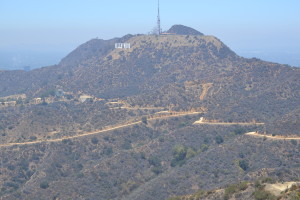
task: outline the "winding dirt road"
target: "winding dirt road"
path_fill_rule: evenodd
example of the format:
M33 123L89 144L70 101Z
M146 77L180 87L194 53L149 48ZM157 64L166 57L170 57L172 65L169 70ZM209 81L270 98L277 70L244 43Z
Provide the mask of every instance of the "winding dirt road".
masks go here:
M92 132L88 132L78 135L71 136L54 139L52 139L38 140L29 142L13 143L2 144L1 143L0 148L3 147L15 146L29 145L43 143L59 142L67 139L71 139L83 137L93 135L115 130L131 126L142 123L142 121L135 121L137 122L125 123L127 124L118 125L108 128L100 130L96 130ZM166 116L152 116L146 119L149 121L158 119L162 119L176 117L184 116L189 115L193 115L203 113L201 112L182 112L178 113L174 112Z
M248 122L250 123L246 122L231 122L233 123L227 122L229 123L223 122L200 122L196 121L195 123L194 121L194 124L198 124L213 125L225 125L223 126L230 125L240 125L244 126L255 125L264 125L264 123L256 123Z
M266 135L255 132L251 132L244 134L246 135L255 137L264 138L275 140L300 140L300 137L294 136L296 137L290 136L277 136L279 135L274 136L270 135Z

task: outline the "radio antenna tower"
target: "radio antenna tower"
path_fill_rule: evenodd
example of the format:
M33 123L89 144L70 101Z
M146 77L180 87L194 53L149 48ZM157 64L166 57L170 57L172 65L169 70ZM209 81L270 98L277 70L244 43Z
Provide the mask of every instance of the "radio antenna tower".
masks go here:
M160 12L159 5L160 7L159 0L158 1L158 9L157 24L157 28L158 30L157 31L158 35L161 35L162 31L161 26L160 16Z

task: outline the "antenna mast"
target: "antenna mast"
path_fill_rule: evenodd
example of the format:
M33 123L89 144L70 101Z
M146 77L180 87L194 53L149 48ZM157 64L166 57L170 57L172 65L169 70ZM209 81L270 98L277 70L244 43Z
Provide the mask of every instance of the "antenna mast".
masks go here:
M159 0L158 1L158 10L157 23L158 35L161 35L162 32L161 27L160 16L160 12L159 5L160 7Z

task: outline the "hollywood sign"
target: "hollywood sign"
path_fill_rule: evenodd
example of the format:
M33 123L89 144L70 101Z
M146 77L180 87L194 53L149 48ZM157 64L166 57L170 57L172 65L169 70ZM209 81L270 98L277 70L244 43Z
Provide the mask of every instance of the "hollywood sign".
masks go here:
M115 43L115 48L120 49L130 49L131 45L130 47L130 43Z

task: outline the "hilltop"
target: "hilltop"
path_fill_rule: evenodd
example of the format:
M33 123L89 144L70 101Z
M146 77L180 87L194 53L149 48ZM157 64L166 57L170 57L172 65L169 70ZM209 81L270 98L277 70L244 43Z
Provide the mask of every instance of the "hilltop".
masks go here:
M184 26L185 25L175 25L171 27L166 33L174 34L179 35L201 35L203 36L204 34L192 28Z
M166 199L173 196L182 198L199 190L212 191L242 181L254 182L262 177L269 177L277 181L299 181L299 157L300 145L298 140L272 140L274 136L299 137L300 70L290 66L267 62L255 58L247 59L239 56L215 36L209 36L191 28L180 25L175 25L163 35L127 35L121 38L114 38L109 40L93 39L81 45L65 57L59 64L30 71L0 71L0 148L1 152L0 179L0 198L9 199L120 199L124 200L145 199ZM129 43L131 48L116 48L115 43ZM261 134L266 131L269 137L255 137L247 132Z

